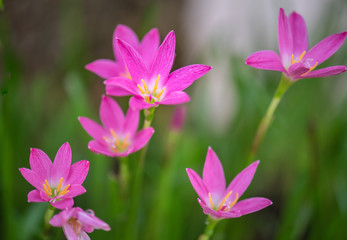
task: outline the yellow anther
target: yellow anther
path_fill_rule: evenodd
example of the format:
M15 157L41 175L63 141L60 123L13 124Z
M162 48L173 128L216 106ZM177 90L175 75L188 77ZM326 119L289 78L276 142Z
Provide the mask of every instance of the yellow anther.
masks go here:
M236 203L238 201L239 195L237 192L234 200L229 206L229 208L232 208Z
M115 132L111 127L110 131L113 138L116 139L117 137Z
M306 51L302 51L304 52L300 55L299 60L303 60L302 59L306 53Z
M300 75L303 76L307 74L316 68L318 64L318 62L316 62L314 66L310 67L308 71Z
M160 97L163 93L165 89L166 88L163 88L160 93L156 96L158 100Z
M228 192L228 193L223 200L219 206L217 210L218 211L220 211L222 209L225 202L229 197L231 195L232 191Z
M294 62L294 59L293 61L294 55L292 53L291 60L291 66Z
M160 74L159 74L156 80L153 90L153 96L155 94L157 89L160 77Z
M56 192L59 192L62 184L63 178L62 176L59 182L56 190L58 191Z
M66 186L63 190L58 193L58 197L59 196L63 195L69 192L68 188L70 187L70 184Z
M210 204L212 209L214 208L213 202L211 197L211 193L210 192L208 193L209 197Z
M48 195L52 195L52 191L49 184L48 183L48 182L45 178L45 182L47 189L48 193L50 194Z
M139 84L137 84L137 86L142 94L145 94L144 90L143 90Z
M149 95L150 94L146 84L144 80L145 79L141 79L141 81L142 81L145 92L145 93Z
M107 142L109 143L112 142L110 139L104 136L103 135L103 139Z
M50 195L47 188L45 184L43 184L43 187L45 192L48 197L50 196Z

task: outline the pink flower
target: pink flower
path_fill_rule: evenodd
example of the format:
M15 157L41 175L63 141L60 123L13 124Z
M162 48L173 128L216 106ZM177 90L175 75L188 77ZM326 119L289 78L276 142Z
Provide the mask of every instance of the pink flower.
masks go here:
M113 77L122 77L131 78L125 64L119 51L116 45L116 39L118 38L123 40L128 43L132 46L139 52L143 59L145 63L149 66L151 65L156 52L158 48L160 39L158 31L156 28L151 29L143 38L141 42L139 40L137 36L132 29L124 25L118 25L115 30L113 36L113 48L114 54L116 61L111 60L107 59L99 59L90 63L86 65L86 69L92 72L105 79Z
M158 50L152 65L147 65L140 53L129 44L119 39L115 39L128 69L132 80L118 77L111 78L105 81L107 94L115 96L123 96L126 91L128 95L134 95L130 100L130 106L135 109L139 110L158 106L159 104L170 105L185 103L191 99L183 90L189 86L198 78L202 76L211 69L211 67L197 64L187 66L170 73L173 63L175 55L175 35L172 30L166 37Z
M226 189L226 185L223 168L217 156L213 150L210 147L207 154L203 171L203 179L192 169L186 169L187 173L192 185L199 196L198 201L203 209L204 213L209 215L217 219L222 218L236 218L262 209L272 204L272 203L269 199L257 197L243 200L238 202L239 199L248 187L253 178L254 174L259 163L259 161L254 162L236 176Z
M85 188L81 185L87 176L89 169L89 162L85 160L80 161L71 165L71 149L69 143L64 143L57 152L53 164L50 159L44 152L39 149L32 148L30 156L30 165L31 169L23 168L19 169L24 178L37 189L28 193L28 202L44 202L48 201L53 207L60 209L70 208L74 205L73 197L80 195L86 192Z
M93 152L113 157L119 156L124 157L144 147L148 142L154 132L154 128L149 127L137 132L139 121L139 111L130 109L129 109L125 117L116 101L109 97L103 95L100 110L100 118L104 126L103 127L88 118L83 117L79 117L79 120L82 126L94 140L89 142L88 147Z
M84 211L78 207L62 210L60 213L52 217L50 224L55 227L62 227L67 240L88 240L91 238L86 234L94 231L94 229L101 229L107 231L111 230L110 229L109 225L95 216L94 212L91 210Z
M278 38L280 57L275 52L267 50L256 52L249 56L246 61L246 64L259 69L272 70L283 72L288 78L294 81L304 78L324 77L339 74L347 70L346 66L333 66L315 70L317 66L323 62L331 56L341 47L345 40L347 33L346 31L331 35L321 41L308 51L308 44L306 24L302 16L294 12L288 17L285 14L283 9L281 8L279 12L278 27Z

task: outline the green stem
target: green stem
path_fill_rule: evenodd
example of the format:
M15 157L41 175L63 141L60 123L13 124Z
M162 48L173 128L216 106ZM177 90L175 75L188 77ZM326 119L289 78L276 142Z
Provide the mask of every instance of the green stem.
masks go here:
M50 220L53 216L55 209L54 207L49 204L49 205L45 213L44 218L44 237L42 237L46 240L50 239L49 238L49 233L51 226L49 222Z
M198 240L209 240L212 235L213 235L214 231L214 229L219 220L215 219L214 219L210 216L209 215L206 221L206 227L204 233L199 236Z
M254 156L256 155L258 148L269 127L272 122L274 117L274 113L276 109L284 94L287 90L292 84L293 84L283 73L279 84L277 89L267 110L258 127L251 149L250 154L246 162L246 166L247 166L254 160Z
M139 156L138 163L135 174L134 183L132 189L130 203L129 218L127 222L126 235L125 239L129 240L136 239L138 230L137 218L139 211L141 196L141 191L143 179L144 171L144 162L145 158L148 148L149 142L140 152ZM144 109L145 118L143 126L143 129L151 126L151 121L152 123L155 108Z
M120 181L122 196L126 199L128 194L129 180L129 170L128 157L121 157L119 158L120 166Z

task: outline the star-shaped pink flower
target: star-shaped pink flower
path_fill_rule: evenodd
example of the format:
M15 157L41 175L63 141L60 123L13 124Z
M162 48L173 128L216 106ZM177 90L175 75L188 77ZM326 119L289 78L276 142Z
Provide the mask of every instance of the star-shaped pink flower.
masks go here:
M124 91L133 96L130 100L130 106L135 109L139 110L158 106L159 104L172 105L188 102L190 98L183 90L188 87L197 79L209 71L212 67L198 64L186 66L170 73L174 61L175 53L175 35L172 30L166 37L157 52L152 65L147 65L140 53L131 45L120 39L116 39L116 43L123 57L125 63L130 73L131 79L122 77L111 78L105 81L107 94L115 96L123 96Z
M39 149L32 148L30 156L30 165L31 169L23 168L19 169L24 178L37 189L28 193L28 202L48 202L56 208L63 209L72 207L74 203L73 198L86 192L85 188L81 185L87 176L89 168L89 162L85 160L77 162L71 166L71 149L69 143L64 143L57 152L53 164L45 153Z
M192 185L199 196L198 201L203 209L204 213L209 215L216 219L225 218L235 218L240 217L243 215L258 211L272 204L272 203L269 199L258 197L250 198L240 201L238 201L249 185L252 180L259 162L259 161L254 162L236 176L231 182L227 188L223 168L217 156L213 150L209 147L203 170L203 179L192 169L186 169L187 173Z
M259 69L272 70L283 72L292 82L300 79L307 78L325 77L342 73L347 70L346 66L333 66L315 70L317 66L334 54L343 44L347 35L346 31L328 36L309 50L308 49L308 42L306 25L302 16L295 12L293 12L288 18L285 14L283 9L281 8L279 12L278 25L278 41L280 57L275 52L267 50L256 52L249 56L246 61L246 64Z

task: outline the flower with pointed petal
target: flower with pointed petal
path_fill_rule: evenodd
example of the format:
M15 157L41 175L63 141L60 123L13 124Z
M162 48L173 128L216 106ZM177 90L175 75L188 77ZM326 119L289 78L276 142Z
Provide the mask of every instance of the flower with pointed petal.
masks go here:
M113 35L113 50L116 61L108 59L99 59L92 62L86 65L86 69L92 72L105 79L113 77L120 77L131 78L122 57L116 44L116 40L117 38L121 39L129 44L135 48L139 52L143 59L146 65L149 66L152 64L155 54L158 48L160 39L158 29L154 28L149 31L143 38L140 42L135 32L130 28L124 25L118 24L116 28Z
M272 204L272 203L269 199L258 197L246 199L238 202L239 199L248 187L252 180L259 162L259 161L254 162L236 176L231 182L227 188L223 168L217 156L213 150L209 147L203 170L203 180L194 170L187 168L186 171L193 187L199 196L198 201L203 209L204 213L209 215L214 218L218 219L223 218L236 218L262 209Z
M147 144L154 132L154 128L150 127L143 129L137 132L139 121L139 111L131 109L128 110L125 117L119 105L111 97L103 96L100 108L100 118L104 126L103 127L88 118L83 117L79 117L79 120L82 126L94 140L89 142L88 147L91 151L108 156L115 157L117 156L124 157L143 148Z
M151 66L147 66L143 58L139 52L129 44L120 39L116 39L116 43L123 57L125 63L129 71L132 80L118 77L112 78L105 81L107 94L115 96L123 96L124 91L133 96L130 100L130 107L140 110L158 106L159 104L172 105L188 102L190 98L183 90L191 85L194 81L202 76L209 71L212 67L198 64L186 66L170 73L173 63L175 55L175 35L172 30L166 37L157 52L154 60Z
M94 229L101 229L106 231L110 231L109 225L95 216L94 212L91 210L84 211L78 207L68 209L64 210L52 217L52 218L49 222L52 226L57 227L62 227L67 240L78 240L83 239L87 240L91 238L86 234L94 231Z
M39 149L32 148L30 155L30 165L31 169L23 168L19 169L24 178L37 189L28 193L28 202L48 202L56 208L63 209L72 207L74 203L73 198L86 192L85 188L81 185L87 176L89 169L89 161L84 160L74 163L71 167L71 149L69 143L64 143L57 152L53 164L50 159L44 152Z
M305 22L302 16L294 11L288 18L285 14L283 9L281 8L279 12L278 25L278 41L280 57L275 52L267 50L259 51L254 53L247 58L246 64L259 69L272 70L283 72L292 82L300 79L307 78L325 77L342 73L347 70L346 66L333 66L315 70L317 66L334 54L343 44L347 35L347 31L331 35L322 40L308 51L307 31Z

